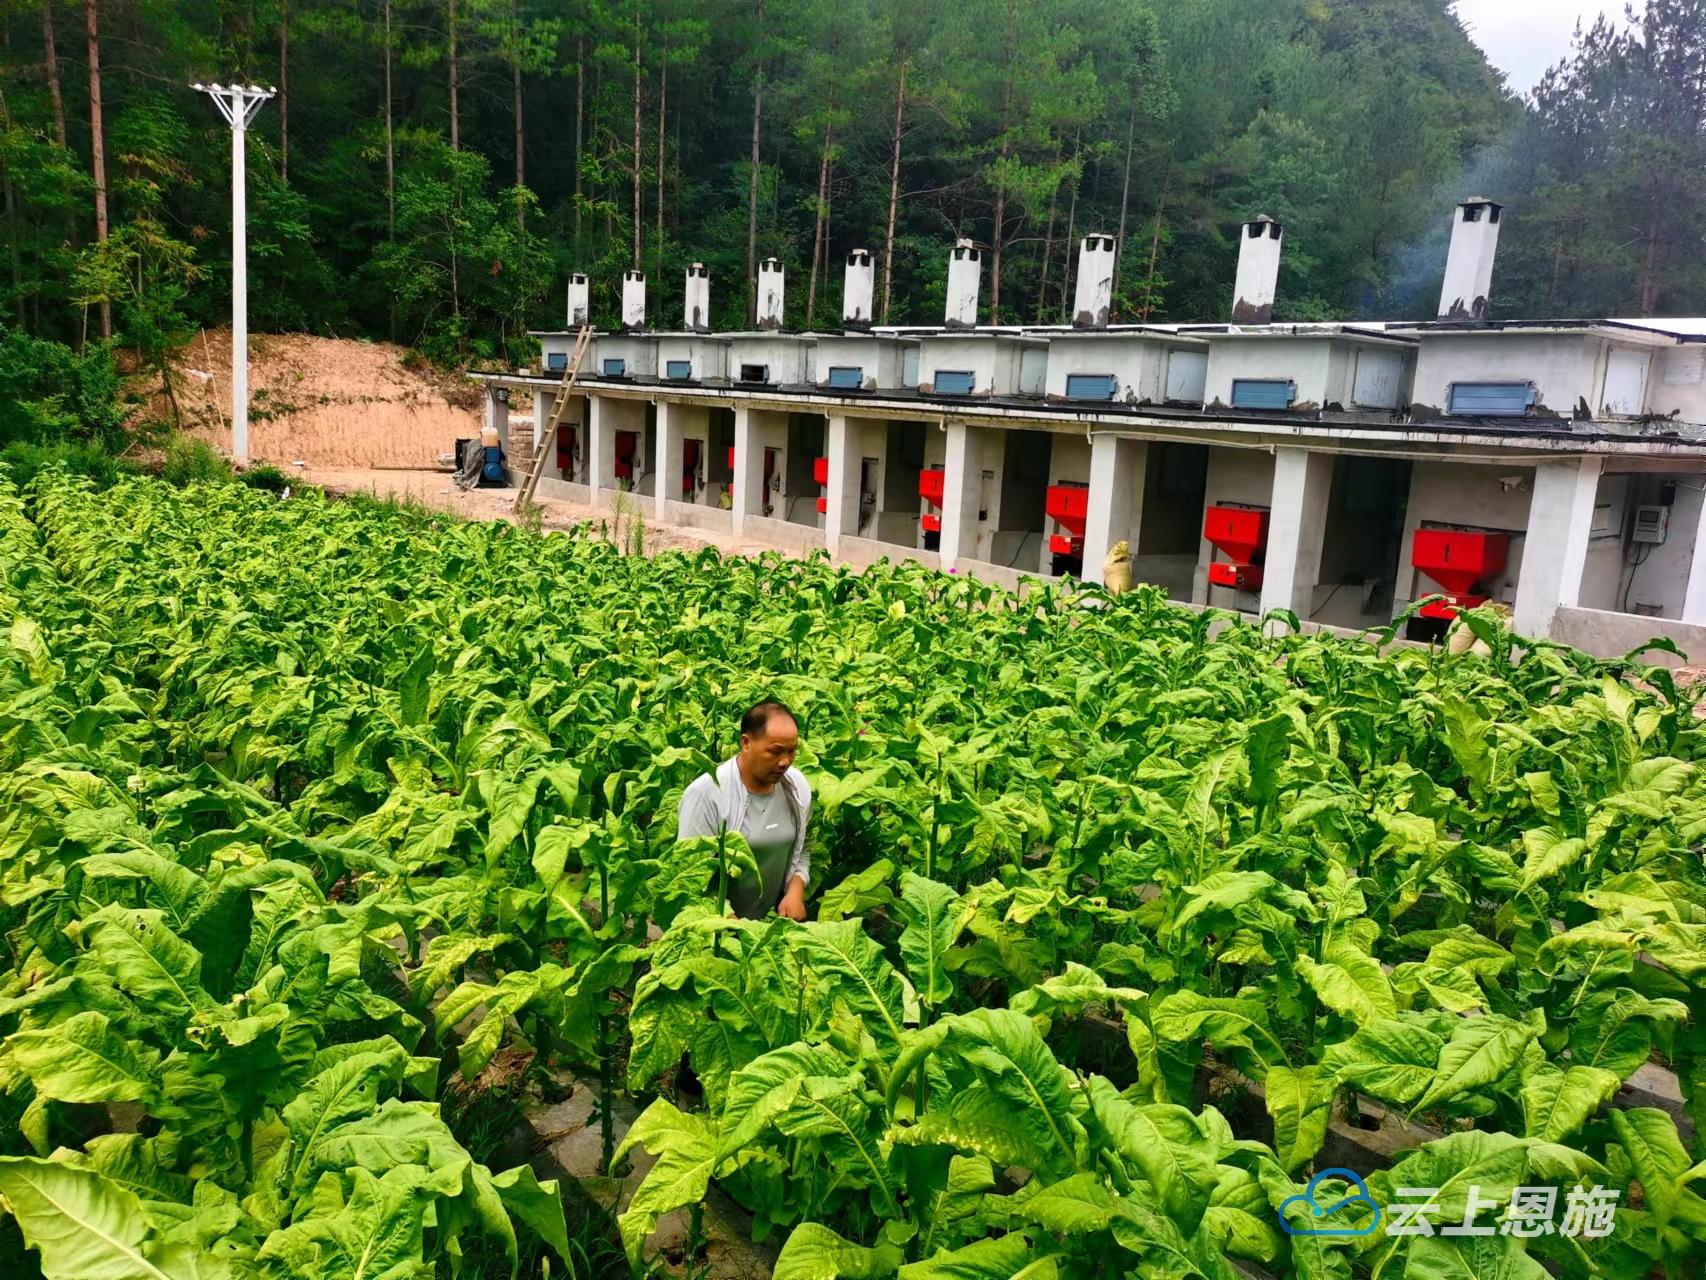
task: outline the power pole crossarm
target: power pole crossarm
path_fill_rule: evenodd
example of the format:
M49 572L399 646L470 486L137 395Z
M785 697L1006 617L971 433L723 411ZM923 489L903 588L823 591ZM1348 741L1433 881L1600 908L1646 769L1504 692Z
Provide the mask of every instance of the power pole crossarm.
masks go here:
M263 103L277 91L253 86L193 85L193 89L208 94L232 130L232 193L233 217L232 274L232 454L235 465L245 468L249 462L248 403L248 347L246 233L246 130Z

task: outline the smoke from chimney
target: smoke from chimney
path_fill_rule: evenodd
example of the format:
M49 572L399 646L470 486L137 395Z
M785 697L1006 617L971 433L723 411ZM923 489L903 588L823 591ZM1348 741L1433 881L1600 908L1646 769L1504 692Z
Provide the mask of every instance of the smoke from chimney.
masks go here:
M1242 225L1232 320L1234 324L1266 324L1271 322L1283 247L1284 227L1266 214Z
M1441 320L1480 321L1486 318L1490 288L1501 223L1502 206L1482 197L1472 197L1456 207L1438 315Z

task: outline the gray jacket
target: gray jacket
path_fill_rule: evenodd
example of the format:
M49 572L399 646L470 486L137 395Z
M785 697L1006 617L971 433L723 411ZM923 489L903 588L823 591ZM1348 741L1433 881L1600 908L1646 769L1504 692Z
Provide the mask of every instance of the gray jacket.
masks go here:
M702 836L716 836L721 829L748 835L744 829L749 793L740 775L736 759L731 758L718 767L715 775L703 774L684 791L678 809L678 839L685 839ZM797 768L789 767L780 784L789 802L796 825L795 842L788 861L784 885L790 884L795 876L810 884L810 859L806 849L806 834L812 806L812 791L804 775Z

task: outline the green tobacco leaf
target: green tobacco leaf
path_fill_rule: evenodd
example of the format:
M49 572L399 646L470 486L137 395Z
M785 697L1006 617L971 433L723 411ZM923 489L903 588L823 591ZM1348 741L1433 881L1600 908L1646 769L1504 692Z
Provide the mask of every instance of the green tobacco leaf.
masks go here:
M1662 1230L1670 1220L1684 1191L1681 1180L1692 1163L1678 1135L1675 1122L1668 1113L1654 1108L1639 1108L1629 1110L1613 1109L1610 1114L1612 1126L1639 1179L1656 1226Z
M509 1214L529 1227L558 1254L572 1274L575 1263L568 1238L564 1211L557 1180L539 1182L530 1166L520 1165L492 1176L491 1183Z
M1421 1236L1409 1241L1403 1274L1404 1280L1546 1280L1550 1273L1526 1251L1521 1240L1510 1236L1493 1235L1451 1238Z
M1063 974L1052 977L1015 995L1009 1003L1011 1010L1033 1017L1050 1017L1062 1013L1072 1016L1082 1014L1087 1007L1095 1005L1129 1008L1145 999L1145 992L1132 988L1112 988L1093 970L1069 961Z
M1378 962L1348 946L1342 945L1333 949L1324 963L1316 963L1308 955L1299 955L1297 969L1327 1008L1357 1023L1395 1016L1397 1005L1391 986Z
M905 1024L917 1021L917 998L910 984L885 959L880 948L864 931L862 921L853 919L825 924L812 922L788 935L806 963L830 987L834 997L843 997L854 1011L867 1015L866 1024L881 1050L892 1053L899 1049Z
M436 656L431 644L423 646L402 674L398 685L400 718L405 725L419 725L425 720L431 692L431 679L436 666Z
M1533 1025L1494 1015L1486 1015L1478 1018L1467 1019L1454 1029L1452 1036L1440 1053L1435 1080L1411 1110L1412 1115L1472 1090L1498 1081L1519 1059L1523 1050L1539 1034Z
M889 885L895 873L895 864L887 859L880 859L826 890L818 899L818 920L827 922L862 915L874 908L891 906L896 899Z
M1547 1142L1561 1142L1577 1132L1598 1109L1618 1092L1622 1080L1612 1072L1589 1066L1570 1065L1567 1070L1548 1063L1524 1075L1520 1095L1525 1121L1525 1136Z
M1211 1200L1218 1177L1218 1144L1204 1132L1198 1120L1185 1108L1170 1104L1133 1105L1120 1097L1106 1080L1091 1076L1088 1086L1095 1119L1120 1155L1140 1170L1171 1218L1185 1235L1194 1234Z
M1587 843L1579 838L1570 838L1550 827L1533 828L1523 834L1523 844L1526 851L1519 888L1521 892L1526 892L1544 880L1548 880L1580 859L1587 849Z
M1055 1235L1083 1235L1107 1229L1112 1219L1113 1199L1099 1175L1086 1172L1045 1187L1040 1180L1034 1180L1013 1196L986 1196L984 1202L986 1220L1010 1230L1021 1225L1036 1225Z
M867 1248L845 1240L828 1228L808 1221L795 1228L784 1244L773 1273L773 1280L879 1280L893 1274L904 1260L904 1250L881 1238L875 1248Z
M662 1097L653 1102L635 1122L615 1154L613 1163L618 1166L633 1147L642 1146L657 1159L619 1218L620 1233L631 1260L638 1264L645 1239L655 1230L660 1216L703 1200L717 1156L717 1132L702 1115L682 1113Z
M260 1261L280 1260L299 1274L321 1280L364 1280L417 1275L421 1269L424 1228L428 1208L444 1188L429 1186L429 1172L410 1164L390 1170L381 1178L359 1167L348 1174L353 1188L347 1204L329 1198L314 1200L307 1215L270 1234L257 1255Z
M112 905L84 921L81 927L92 950L120 987L150 1013L177 1023L186 1022L194 1012L217 1011L217 1006L201 987L201 955L166 927L161 912L154 910L129 910Z
M792 1106L809 1077L842 1075L848 1068L847 1062L829 1048L797 1043L764 1054L731 1074L719 1123L721 1134L717 1158L720 1164L754 1142L763 1131Z
M15 1067L29 1077L39 1095L74 1104L147 1100L158 1093L159 1079L156 1066L139 1055L128 1041L112 1028L106 1016L91 1009L44 1029L17 1032L6 1041L6 1049Z
M368 1116L378 1109L387 1086L395 1088L408 1064L408 1055L397 1045L388 1052L363 1053L343 1060L316 1076L302 1093L285 1107L282 1115L294 1144L296 1161L289 1198L294 1199L308 1189L308 1181L316 1169L319 1147L341 1124Z
M945 966L945 959L972 914L971 910L950 887L908 871L901 878L901 894L906 924L899 941L900 951L920 1003L934 1010L952 998L955 989Z
M1011 1233L1001 1237L978 1240L958 1250L938 1252L933 1258L900 1267L897 1280L1058 1280L1058 1266L1053 1255L1041 1253L1023 1233Z
M151 1243L152 1232L138 1196L92 1170L34 1157L0 1157L0 1195L19 1225L27 1245L40 1251L42 1272L46 1280L178 1280L156 1263L157 1246Z
M1319 1066L1310 1066L1302 1068L1271 1067L1263 1082L1266 1108L1274 1123L1274 1151L1281 1165L1288 1173L1313 1158L1324 1142L1331 1115L1332 1087Z

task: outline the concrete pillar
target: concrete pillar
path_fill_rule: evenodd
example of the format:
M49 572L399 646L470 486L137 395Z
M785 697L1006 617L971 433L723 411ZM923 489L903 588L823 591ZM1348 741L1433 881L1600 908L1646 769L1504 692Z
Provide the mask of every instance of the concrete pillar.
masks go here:
M1099 434L1093 438L1088 506L1083 558L1083 581L1102 584L1104 564L1110 546L1123 539L1130 542L1132 556L1137 555L1148 447L1146 442Z
M503 453L506 468L509 464L510 441L509 436L509 406L507 402L507 393L501 400L499 394L500 388L489 389L486 406L486 424L496 430L499 445Z
M1590 536L1603 459L1596 456L1543 463L1537 467L1514 609L1513 628L1520 635L1541 639L1550 638L1557 609L1577 605Z
M668 520L668 501L681 497L681 477L683 472L686 406L668 401L659 401L657 406L656 437L657 458L653 460L655 507L655 518L661 522Z
M537 389L534 394L533 409L533 443L536 453L542 445L546 429L555 400L555 394Z
M756 430L755 411L746 407L737 407L735 411L734 434L735 459L733 477L732 510L733 533L743 534L747 518L761 515L763 499L763 445L761 433Z
M1275 467L1260 613L1265 616L1274 609L1290 609L1300 620L1308 620L1319 573L1333 469L1333 456L1292 446L1275 449Z
M859 496L861 457L858 441L858 422L843 415L832 415L827 418L826 453L828 461L828 480L826 488L825 541L831 555L838 555L840 539L859 536Z
M1703 497L1699 520L1697 525L1690 568L1681 615L1682 621L1697 624L1706 624L1706 497Z
M588 458L588 480L594 503L598 501L598 490L613 490L617 488L615 473L615 404L606 397L594 393L587 396L588 422L587 440Z
M945 569L953 568L959 559L975 559L982 482L984 431L962 424L951 424L946 429L944 500L940 545L940 564Z

